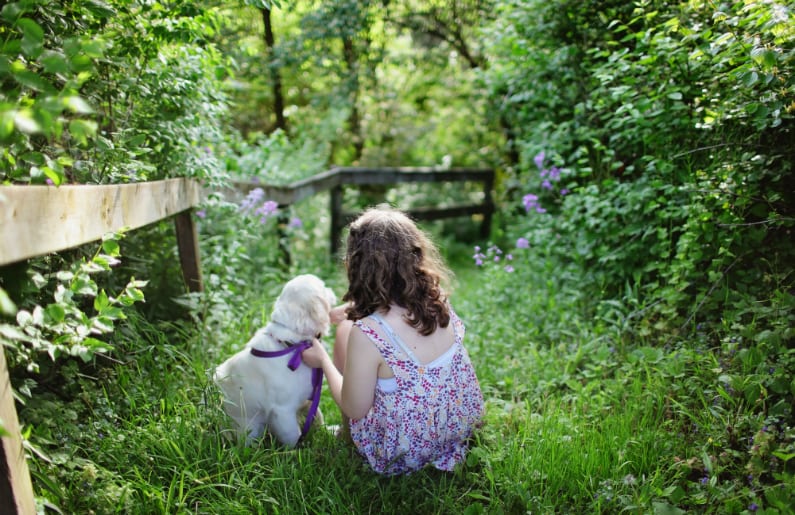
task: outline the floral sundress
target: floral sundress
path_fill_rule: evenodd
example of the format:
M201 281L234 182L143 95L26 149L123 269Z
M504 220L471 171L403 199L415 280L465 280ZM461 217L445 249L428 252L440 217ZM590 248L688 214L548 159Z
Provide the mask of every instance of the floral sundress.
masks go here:
M394 374L394 381L380 379L376 387L373 405L363 418L350 421L351 437L358 450L376 472L387 475L409 473L430 464L439 469L448 471L464 460L468 447L468 439L482 418L484 408L482 393L473 367L467 352L462 343L465 332L464 324L451 309L451 320L454 330L454 343L444 354L427 364L422 364L382 317L376 313L355 323L374 344ZM372 326L364 321L368 319L376 323ZM382 329L377 331L375 324Z

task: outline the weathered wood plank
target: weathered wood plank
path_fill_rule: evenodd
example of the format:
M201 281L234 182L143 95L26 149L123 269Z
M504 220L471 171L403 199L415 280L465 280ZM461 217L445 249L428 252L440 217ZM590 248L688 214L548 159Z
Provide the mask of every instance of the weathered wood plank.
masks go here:
M281 206L291 205L314 195L331 189L340 184L340 176L336 169L331 169L308 178L282 186L262 184L249 181L233 181L236 190L246 193L255 189L259 188L263 190L265 199L275 201Z
M197 231L192 210L188 210L180 213L175 216L175 226L178 250L183 276L187 289L192 292L199 292L203 291L203 283L200 262L201 264Z
M3 349L0 344L0 417L3 426L8 435L0 438L0 513L12 515L31 515L36 513L32 485L23 447L18 419Z
M281 205L290 205L321 192L332 189L342 184L367 185L392 184L414 182L434 182L493 181L494 171L489 169L440 169L429 167L397 167L375 168L336 167L312 177L281 186L263 184L247 181L234 181L236 190L246 193L259 187L265 194L265 199L274 201Z
M429 207L404 210L406 214L416 220L434 220L457 217L489 214L494 208L483 204L474 204L470 205L463 205L440 208ZM355 219L360 214L356 212L344 212L341 217L343 221L342 226L343 226Z
M126 228L135 229L163 219L191 208L200 201L200 187L197 182L185 178L122 185L15 186L0 186L0 266L32 257L62 250L99 239L108 232Z
M402 167L380 168L340 168L333 169L341 176L341 182L345 184L354 184L358 185L371 184L392 184L414 182L452 182L475 181L485 181L493 177L494 171L486 169L440 169L429 167L418 167L406 168Z

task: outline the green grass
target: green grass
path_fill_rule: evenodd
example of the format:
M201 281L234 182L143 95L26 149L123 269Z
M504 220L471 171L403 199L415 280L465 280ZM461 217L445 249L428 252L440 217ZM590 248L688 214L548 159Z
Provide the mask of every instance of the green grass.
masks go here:
M32 465L37 496L67 513L192 513L215 514L281 513L618 513L679 513L680 508L718 512L741 512L750 504L780 493L767 485L747 486L743 467L749 456L746 447L726 440L726 424L752 435L762 423L747 404L737 401L716 402L711 388L721 364L714 354L626 342L615 328L595 320L576 289L576 275L562 268L551 274L551 264L539 260L510 275L495 267L483 271L459 262L454 304L467 325L467 344L488 402L485 423L475 436L467 462L452 474L427 469L405 477L383 478L369 471L351 448L319 428L296 450L283 450L266 438L251 449L226 439L219 394L209 382L210 370L242 345L271 309L266 300L250 298L220 311L206 311L203 321L152 322L135 316L117 334L116 363L77 370L67 392L37 395L21 413L48 460L36 459ZM321 406L329 423L339 422L339 415L326 391Z

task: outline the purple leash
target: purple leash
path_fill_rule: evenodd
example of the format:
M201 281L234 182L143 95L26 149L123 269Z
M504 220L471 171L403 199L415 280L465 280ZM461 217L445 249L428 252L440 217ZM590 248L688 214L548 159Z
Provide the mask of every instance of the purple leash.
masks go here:
M262 351L251 347L251 354L257 357L268 358L274 358L292 354L288 362L288 368L294 372L301 364L302 360L301 355L303 351L311 347L312 343L308 341L302 341L278 351ZM313 389L311 397L312 401L306 417L300 438L303 439L308 432L310 428L318 409L321 393L323 373L321 368L312 368L312 385Z

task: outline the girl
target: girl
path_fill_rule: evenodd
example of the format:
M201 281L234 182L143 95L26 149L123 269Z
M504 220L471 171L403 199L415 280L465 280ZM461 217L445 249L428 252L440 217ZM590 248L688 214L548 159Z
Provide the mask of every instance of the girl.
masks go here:
M472 431L479 423L483 413L483 397L472 365L463 344L464 325L452 309L442 286L450 276L432 242L404 213L387 208L375 208L367 211L351 224L345 261L350 286L342 299L348 303L332 310L332 320L338 324L333 361L318 340L302 356L309 366L323 368L332 396L349 422L350 436L356 447L376 472L388 475L412 472L430 464L441 470L451 470L464 459Z

